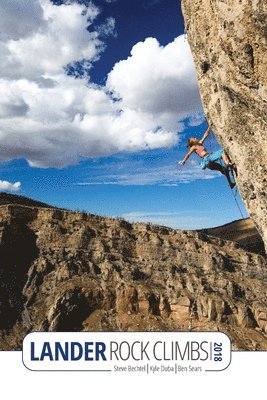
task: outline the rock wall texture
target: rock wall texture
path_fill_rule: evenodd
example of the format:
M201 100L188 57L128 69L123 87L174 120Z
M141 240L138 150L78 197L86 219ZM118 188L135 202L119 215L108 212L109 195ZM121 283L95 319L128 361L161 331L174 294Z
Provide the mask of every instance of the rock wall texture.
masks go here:
M226 149L232 160L236 162L239 173L237 180L238 187L249 212L265 242L265 249L267 249L267 169L266 165L267 155L266 121L267 91L267 24L267 4L265 0L183 0L182 5L188 39L194 57L201 96L207 118L219 141Z
M131 224L124 221L55 209L12 205L0 205L0 349L19 349L24 335L31 331L150 331L206 330L221 330L232 338L234 349L267 349L267 263L265 257L244 250L236 243L209 236L201 232L180 231L144 224Z

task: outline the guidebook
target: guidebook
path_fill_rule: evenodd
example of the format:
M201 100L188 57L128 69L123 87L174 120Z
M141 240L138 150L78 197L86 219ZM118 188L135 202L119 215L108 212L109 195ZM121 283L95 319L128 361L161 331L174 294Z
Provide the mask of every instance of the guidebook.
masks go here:
M0 101L0 362L2 391L12 397L21 396L29 399L55 397L71 399L86 395L123 399L152 397L157 399L183 396L225 399L234 393L246 399L264 393L263 385L267 359L267 312L266 123L264 106L266 102L266 55L264 2L176 0L4 0L0 3L0 86L2 95Z

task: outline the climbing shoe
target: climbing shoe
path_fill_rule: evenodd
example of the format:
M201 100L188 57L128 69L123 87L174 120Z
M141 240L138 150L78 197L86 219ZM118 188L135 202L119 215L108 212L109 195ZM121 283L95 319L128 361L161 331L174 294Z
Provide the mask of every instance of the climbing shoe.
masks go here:
M233 173L237 176L238 172L237 174L237 167L235 163L229 163L229 168L232 172Z
M231 182L230 184L230 188L233 189L236 185L236 183L235 182Z

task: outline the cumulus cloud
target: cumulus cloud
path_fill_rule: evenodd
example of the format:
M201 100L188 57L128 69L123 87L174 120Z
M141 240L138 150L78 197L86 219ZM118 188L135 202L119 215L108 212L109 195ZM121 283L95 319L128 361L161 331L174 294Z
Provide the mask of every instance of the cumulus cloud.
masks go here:
M100 54L103 49L103 42L100 40L99 33L95 31L91 32L86 30L93 22L100 11L92 4L87 8L78 4L64 4L60 6L55 6L48 0L36 0L42 8L42 20L38 27L25 37L21 37L15 41L12 35L10 39L2 40L2 48L4 55L0 58L1 75L3 78L18 79L26 79L38 81L41 77L53 76L55 79L57 74L61 74L64 66L76 60L87 60L91 63L99 58ZM18 25L24 25L21 21ZM17 15L14 9L14 15ZM24 4L24 0L20 2Z
M121 105L126 108L139 109L157 119L158 123L163 125L167 128L173 130L177 129L177 122L201 110L201 103L197 87L194 66L189 46L183 35L181 35L172 42L164 47L159 44L157 40L153 38L149 38L135 45L132 50L129 58L116 64L109 75L107 82L107 86L117 97L121 99Z
M1 28L0 33L0 40L11 40L9 39L18 40L28 36L34 32L40 30L44 27L45 23L43 16L43 9L40 4L39 0L9 0L7 1L2 1L0 4L0 24Z
M135 110L119 110L110 98L99 88L86 85L85 79L75 80L67 75L63 75L58 78L58 84L51 88L41 88L37 83L26 80L18 80L12 87L17 94L17 99L23 92L23 99L28 106L27 115L23 116L16 116L14 111L11 118L2 118L0 135L2 152L0 153L2 160L6 160L17 157L22 157L28 160L31 166L60 167L76 163L80 158L101 156L122 151L137 151L149 148L163 147L175 143L176 138L174 133L158 129L154 133L155 122L151 118ZM1 114L6 113L8 107L12 108L12 99L10 95L10 101L0 105Z
M21 187L21 183L19 182L13 183L7 182L9 181L4 181L0 180L0 191L9 191L13 192L15 191L19 191Z
M119 152L133 152L142 150L173 146L178 141L177 132L184 130L182 120L201 108L191 54L187 43L182 36L163 48L155 39L150 38L134 46L128 59L117 63L109 74L106 86L99 86L91 82L88 75L93 64L100 56L105 47L103 37L112 34L115 28L114 20L108 19L105 26L93 24L99 13L99 9L90 2L88 7L71 1L57 6L47 0L34 0L35 16L24 32L19 31L15 22L10 24L8 34L0 36L0 89L3 94L0 100L0 161L21 158L26 158L31 166L42 167L62 167L76 163L81 159L108 155ZM16 14L15 6L16 2L12 0L13 7L6 7L6 12L14 12L14 20L20 18L27 23L28 14L26 9ZM27 0L20 2L27 6Z
M18 83L14 81L10 82L4 80L0 80L0 91L3 95L0 98L0 117L3 118L8 117L8 118L12 117L21 116L26 114L29 108L28 104L25 101L21 92L18 87Z

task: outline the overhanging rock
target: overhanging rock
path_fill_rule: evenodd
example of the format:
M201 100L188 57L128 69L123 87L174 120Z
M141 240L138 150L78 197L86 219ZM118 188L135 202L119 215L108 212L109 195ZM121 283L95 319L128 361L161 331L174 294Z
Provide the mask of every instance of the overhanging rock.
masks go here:
M214 1L198 0L183 0L182 4L188 38L195 62L202 101L207 118L221 144L227 151L232 159L237 165L239 174L237 180L238 187L248 210L257 227L265 243L265 249L267 249L267 170L266 166L267 154L266 124L267 76L266 72L267 68L266 22L267 16L265 0L242 1L236 0Z

